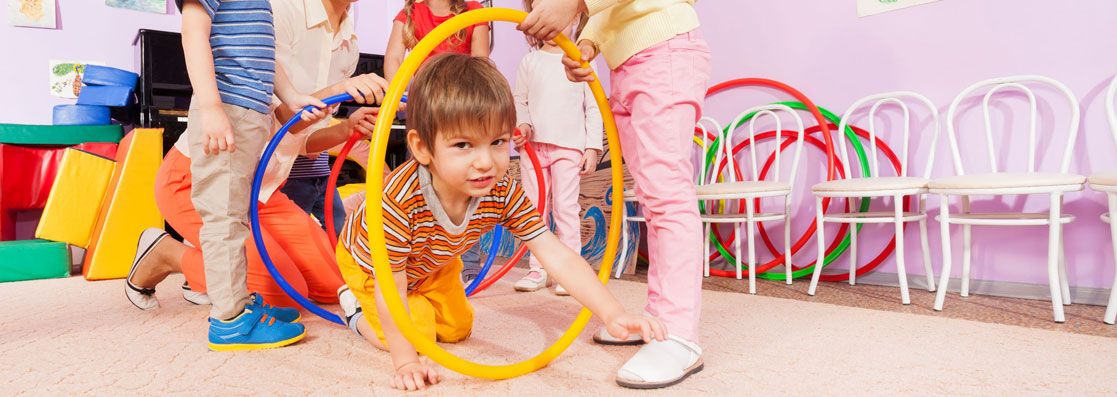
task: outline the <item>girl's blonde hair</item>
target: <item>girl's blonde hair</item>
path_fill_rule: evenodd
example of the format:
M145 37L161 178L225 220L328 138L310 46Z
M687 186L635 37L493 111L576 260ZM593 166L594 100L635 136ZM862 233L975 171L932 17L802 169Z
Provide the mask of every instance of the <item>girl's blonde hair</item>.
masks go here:
M463 136L474 137L478 136L489 137L509 132L515 127L515 107L510 87L506 79L497 69L494 63L487 58L453 53L444 53L430 59L421 66L409 89L407 129L416 130L424 145L433 150L433 143L440 133L448 138Z
M572 40L576 42L588 20L588 15L584 13L580 13L573 36L569 37ZM536 49L542 48L543 42L532 36L525 35L526 40L530 46ZM533 4L534 0L522 0L524 11L530 13L533 9ZM570 32L562 32L566 34Z
M403 35L403 40L406 48L411 49L416 45L418 40L415 35L413 20L413 16L414 6L417 0L406 0L404 6L404 10L406 17L404 24ZM451 15L457 15L465 11L467 7L465 0L450 0ZM465 41L466 30L462 29L446 40L451 46Z

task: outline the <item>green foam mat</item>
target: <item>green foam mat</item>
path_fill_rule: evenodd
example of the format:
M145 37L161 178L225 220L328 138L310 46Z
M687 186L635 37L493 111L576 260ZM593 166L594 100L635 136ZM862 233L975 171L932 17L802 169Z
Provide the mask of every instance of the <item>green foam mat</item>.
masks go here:
M71 260L70 249L66 243L43 240L0 241L0 282L5 282L66 277L70 275Z
M0 143L7 144L42 145L74 145L89 142L102 142L119 143L123 136L121 125L72 126L68 125L33 125L11 124L0 124Z

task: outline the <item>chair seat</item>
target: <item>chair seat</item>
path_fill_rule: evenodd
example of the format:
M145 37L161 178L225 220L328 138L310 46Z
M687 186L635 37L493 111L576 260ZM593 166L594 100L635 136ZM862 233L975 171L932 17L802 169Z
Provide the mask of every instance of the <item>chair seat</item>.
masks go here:
M895 214L893 211L872 211L870 212L853 212L831 213L825 214L824 220L827 222L842 223L891 223L896 221ZM900 219L905 222L920 220L926 218L926 214L908 211L910 212L903 212Z
M978 213L960 214L950 213L950 224L975 225L1012 226L1026 226L1049 225L1048 213ZM1058 222L1062 224L1066 224L1075 221L1075 216L1071 214L1061 213ZM941 222L941 215L935 217L935 219Z
M1088 178L1088 182L1094 190L1109 192L1117 192L1117 171L1112 172L1105 172L1092 175Z
M702 185L697 186L697 194L701 196L745 194L790 192L791 188L790 184L784 182L772 181L744 181L740 182L727 182Z
M919 189L925 188L930 180L924 178L910 177L873 177L871 178L853 178L828 181L816 184L812 187L812 191L817 193L834 192L850 192L889 191L896 190Z
M989 173L953 176L935 179L929 182L928 188L932 190L985 190L1008 189L1038 188L1081 185L1085 182L1086 178L1080 175L1057 173L1003 172L1001 173Z
M626 199L633 199L636 197L635 190L633 189L627 189L623 191L623 198Z
M699 214L703 223L742 223L748 220L747 214L743 213L718 213L714 214ZM785 218L784 213L754 213L752 219L755 221L760 222L777 220L781 220Z

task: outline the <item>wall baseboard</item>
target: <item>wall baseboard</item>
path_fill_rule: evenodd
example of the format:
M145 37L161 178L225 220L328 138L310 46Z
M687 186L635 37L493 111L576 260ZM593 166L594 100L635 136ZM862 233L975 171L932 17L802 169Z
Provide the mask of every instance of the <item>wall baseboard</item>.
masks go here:
M970 286L970 294L1050 301L1050 291L1048 285L1013 282L977 280L971 279ZM1107 305L1111 290L1104 288L1076 287L1072 286L1070 290L1073 304L1082 304L1103 306ZM874 273L858 277L856 282L873 285L898 287L898 276L894 273ZM909 290L926 289L926 277L921 275L909 275ZM951 278L949 293L957 295L962 281L958 278ZM935 277L936 283L939 277Z

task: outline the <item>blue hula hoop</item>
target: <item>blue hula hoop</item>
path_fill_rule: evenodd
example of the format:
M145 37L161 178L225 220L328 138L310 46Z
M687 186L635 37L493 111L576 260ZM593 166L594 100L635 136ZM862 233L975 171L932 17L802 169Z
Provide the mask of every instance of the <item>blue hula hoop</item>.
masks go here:
M489 271L494 260L498 253L502 238L503 231L503 227L499 226L495 226L493 233L492 242L486 259L479 273L465 289L466 296L468 297L480 284L484 279Z
M284 277L277 269L268 252L263 237L259 214L259 197L263 179L267 166L273 156L276 149L283 138L294 125L299 122L301 114L313 108L308 107L296 114L279 128L264 150L257 165L251 187L249 217L253 239L262 260L267 270L274 280L286 294L302 307L314 314L328 321L341 325L346 325L339 315L322 308L299 293ZM497 226L494 231L493 242L490 247L488 256L479 274L466 289L467 295L475 289L486 276L499 250L500 242L502 238L503 228ZM327 106L354 99L347 93L342 93L322 100ZM401 101L405 103L408 97L404 96Z

